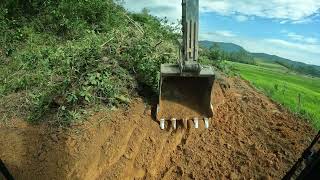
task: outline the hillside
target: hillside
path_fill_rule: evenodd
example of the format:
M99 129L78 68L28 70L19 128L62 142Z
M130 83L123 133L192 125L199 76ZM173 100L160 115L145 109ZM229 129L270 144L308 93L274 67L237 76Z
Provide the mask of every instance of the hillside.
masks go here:
M199 129L189 129L180 125L176 131L169 127L165 130L160 130L159 125L152 117L150 107L145 105L144 99L135 98L128 108L111 111L103 111L97 112L86 122L68 129L48 127L44 124L32 125L16 120L4 125L0 124L0 143L4 148L0 148L0 155L16 179L156 179L162 179L166 180L179 179L281 179L299 157L302 152L309 144L315 133L308 123L300 119L271 101L265 96L255 91L248 83L238 78L224 78L219 76L214 87L214 107L215 115L209 129L203 129L205 124L201 123Z
M305 64L305 63L293 61L285 58L280 57L275 55L271 55L264 53L251 53L254 57L259 58L259 60L270 62L277 63L297 72L300 73L313 76L320 77L320 66Z
M82 116L86 116L86 107L101 105L111 108L126 106L132 97L147 89L156 95L159 77L158 73L161 63L176 62L178 51L175 42L177 36L172 28L160 19L149 15L147 11L136 13L127 12L123 7L112 0L79 0L57 1L46 0L22 1L6 1L0 4L0 8L7 11L0 11L0 119L5 119L17 116L24 118L33 123L43 121L44 117L53 117L46 120L58 125L67 125L80 121Z
M240 46L237 45L232 43L216 42L204 41L200 41L200 47L202 47L202 52L201 50L200 56L205 57L205 55L208 59L213 60L226 60L244 63L249 64L255 64L254 58L250 53Z
M200 46L207 48L213 47L215 44L218 45L221 50L225 52L230 53L244 52L248 55L246 56L251 56L255 58L255 60L268 62L277 63L287 68L297 72L303 74L319 77L320 77L320 66L306 64L301 62L294 61L281 57L264 53L252 53L246 50L242 47L233 43L216 42L206 41L200 41Z
M310 120L316 128L320 129L320 112L319 108L320 100L320 78L305 76L292 72L282 66L278 64L262 62L258 62L257 65L251 65L240 63L232 62L228 62L232 67L233 70L239 74L242 78L247 80L254 86L258 89L262 91L275 101L281 104L289 109L294 112Z
M283 61L288 61L288 59L284 58L274 55L272 55L264 53L250 53L253 54L256 58L260 58L266 61L272 62ZM299 63L301 62L297 62L295 63Z
M204 41L200 41L200 46L208 48L212 47L215 43L224 51L227 52L237 52L244 51L246 50L242 47L238 45L232 43L218 42Z

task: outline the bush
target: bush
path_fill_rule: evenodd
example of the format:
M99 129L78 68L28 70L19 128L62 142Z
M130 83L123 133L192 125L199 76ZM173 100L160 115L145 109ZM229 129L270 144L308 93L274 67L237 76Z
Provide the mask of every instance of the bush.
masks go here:
M7 61L2 61L3 65L0 69L0 93L3 97L16 92L25 92L27 95L25 103L28 108L30 121L37 122L47 114L53 112L57 115L56 123L69 123L79 118L81 109L86 106L103 103L111 107L129 103L130 97L136 94L136 87L141 84L150 88L156 95L158 86L160 64L175 61L178 52L174 43L178 35L174 33L174 29L163 20L150 16L147 12L139 13L128 13L120 6L109 0L87 0L39 1L26 1L24 5L12 1L3 5L9 12L0 14L1 31L5 33L5 37L0 37L0 43L9 46L3 46L6 53L1 57ZM18 14L12 14L14 10Z

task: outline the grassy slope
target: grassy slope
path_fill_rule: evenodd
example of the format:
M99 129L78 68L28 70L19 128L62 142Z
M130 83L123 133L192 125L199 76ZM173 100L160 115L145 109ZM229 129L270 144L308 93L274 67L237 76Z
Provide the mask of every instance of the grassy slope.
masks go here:
M263 91L274 100L284 105L294 112L298 112L304 116L311 119L314 124L317 128L320 128L320 78L317 78L300 75L289 71L280 65L275 64L263 63L258 63L258 66L239 63L230 62L235 70L240 73L243 78L251 82L254 86ZM301 108L299 111L298 102L298 97L301 93Z
M21 116L33 122L48 121L48 114L52 115L52 121L56 124L68 124L82 119L81 115L87 114L84 110L88 107L102 104L111 108L125 105L129 103L131 97L136 95L142 88L149 89L153 94L157 94L160 64L177 61L178 47L175 42L179 35L175 33L174 27L165 20L151 16L146 9L140 13L129 13L120 5L111 0L63 0L59 1L45 0L37 0L27 1L19 0L17 1L6 1L0 5L0 121L5 120L13 116ZM16 102L18 96L22 101Z

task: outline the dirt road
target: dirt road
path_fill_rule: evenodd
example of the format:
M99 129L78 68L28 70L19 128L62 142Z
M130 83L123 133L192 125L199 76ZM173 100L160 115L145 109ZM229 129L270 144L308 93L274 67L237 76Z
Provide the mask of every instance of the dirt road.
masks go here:
M141 99L135 99L128 110L120 110L112 112L100 112L91 117L89 121L71 129L53 128L46 125L31 126L21 120L14 120L8 124L0 126L0 156L17 179L172 179L280 179L295 161L316 133L306 122L296 117L271 101L263 95L257 92L245 82L237 78L223 80L219 80L214 86L215 116L209 129L205 130L202 123L199 129L179 129L174 132L171 128L161 132L158 124L150 116L151 112Z

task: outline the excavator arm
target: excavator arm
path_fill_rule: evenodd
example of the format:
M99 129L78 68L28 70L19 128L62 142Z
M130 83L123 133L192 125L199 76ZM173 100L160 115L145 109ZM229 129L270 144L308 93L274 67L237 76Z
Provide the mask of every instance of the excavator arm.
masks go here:
M210 66L203 66L198 62L199 50L198 40L199 28L199 0L182 0L182 35L183 39L180 52L181 56L177 64L161 64L161 75L159 85L159 103L157 107L157 118L160 122L160 128L165 130L165 122L171 121L172 126L175 130L177 128L176 124L177 120L184 120L182 121L193 120L195 128L198 128L200 120L204 120L205 127L208 128L210 119L213 117L212 103L211 98L213 84L215 76L213 70Z
M199 0L183 0L182 5L182 22L183 42L182 49L181 68L180 66L181 72L191 72L198 73L201 71L201 67L198 61L198 42L199 20Z

